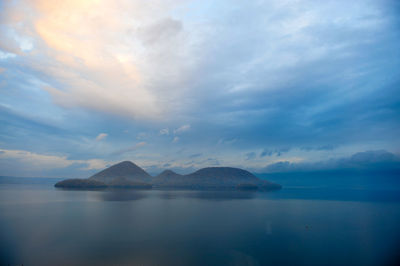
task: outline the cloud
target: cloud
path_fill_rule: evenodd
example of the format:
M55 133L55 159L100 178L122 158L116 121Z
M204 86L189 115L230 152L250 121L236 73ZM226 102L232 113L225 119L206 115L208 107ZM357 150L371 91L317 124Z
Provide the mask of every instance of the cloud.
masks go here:
M231 145L237 142L239 140L236 138L226 139L222 138L218 140L217 144L220 145Z
M148 136L149 135L145 132L141 132L137 134L136 139L141 140L146 139Z
M38 154L61 154L70 158L100 158L112 160L117 148L133 149L132 137L142 142L141 132L149 132L145 140L151 144L133 156L146 165L155 165L164 158L176 159L175 167L183 167L188 159L181 158L196 152L204 154L197 159L217 156L220 162L231 166L264 167L267 162L285 161L295 157L315 161L363 150L387 149L397 153L400 146L400 107L400 61L397 55L400 42L398 9L393 7L395 1L345 0L322 2L305 0L293 1L272 0L244 2L223 0L209 9L211 1L134 0L130 1L57 1L20 0L2 2L0 10L0 67L6 69L0 75L0 143L7 143L7 148L14 150L28 149ZM99 145L93 145L93 138L106 128L110 137ZM256 158L247 161L245 154L250 151L256 152ZM191 167L199 167L196 160ZM121 133L125 128L130 134ZM285 147L292 148L286 154Z
M100 141L106 138L108 135L107 133L101 133L96 137L96 141Z
M178 128L174 130L174 134L180 134L189 130L190 130L191 126L188 124L184 125L183 125Z
M82 169L86 170L94 170L103 169L111 165L112 164L101 159L89 159L84 161L85 162L83 163L88 165Z
M205 164L209 166L209 165L216 166L217 166L221 165L218 159L214 158L209 158L206 160L199 163L201 164Z
M180 92L187 63L187 58L191 53L191 44L180 35L184 28L182 21L169 17L169 13L177 5L171 1L152 1L152 3L143 3L139 1L120 1L116 2L98 1L59 1L55 4L44 1L23 1L13 4L5 3L3 25L13 36L7 36L0 49L20 56L23 67L38 73L51 86L43 87L51 96L55 103L66 108L80 107L137 119L158 119L175 107L164 103L176 101L166 101L177 97ZM32 46L31 52L24 52L19 48L28 37Z
M179 141L179 137L175 136L172 141L173 143L177 143Z
M112 153L112 155L120 155L134 151L146 145L147 143L143 141L143 142L136 143L136 144L130 147L123 149L118 150Z
M291 149L289 148L281 148L279 149L272 149L274 150L268 149L264 149L260 154L260 156L261 158L267 156L274 156L272 155L278 156L278 157L282 155L282 153L285 153L289 151Z
M256 153L254 152L248 152L250 153L246 153L246 160L251 160L255 158L256 158Z
M0 149L0 170L4 174L9 173L13 175L20 173L24 175L32 176L38 173L47 175L49 171L57 169L62 169L70 167L74 165L80 165L82 170L95 170L102 169L108 166L110 163L100 159L92 159L84 160L68 159L67 156L42 154L23 150L16 150Z
M68 160L66 156L48 155L39 154L32 152L21 150L10 150L0 149L1 153L0 154L0 159L14 159L19 161L23 164L27 164L32 167L38 168L42 167L51 169L54 168L63 168L69 166L76 162L72 160ZM24 168L27 165L23 165Z
M164 18L144 28L143 27L139 28L138 33L139 38L140 38L144 45L156 45L164 42L169 41L169 39L174 37L178 34L183 30L183 25L181 21L175 19L169 18Z
M317 150L315 151L328 150L332 150L337 147L333 145L323 145L314 147L311 146L307 146L299 148L302 150L309 151Z
M161 135L169 135L169 129L167 128L163 128L165 129L161 129L159 133Z

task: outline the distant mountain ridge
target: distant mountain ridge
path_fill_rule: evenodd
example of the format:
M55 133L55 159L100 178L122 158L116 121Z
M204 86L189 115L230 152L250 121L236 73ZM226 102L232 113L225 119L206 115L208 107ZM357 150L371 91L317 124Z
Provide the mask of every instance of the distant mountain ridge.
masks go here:
M200 169L190 174L184 175L177 174L171 170L165 170L158 175L153 177L144 170L135 164L129 161L123 161L99 172L81 182L76 179L70 182L62 181L57 183L55 187L61 187L60 182L65 189L70 184L74 189L81 183L87 186L93 183L98 187L102 184L106 187L144 188L173 188L196 189L238 189L247 188L267 190L280 189L281 185L260 179L251 173L242 169L230 167L209 167Z

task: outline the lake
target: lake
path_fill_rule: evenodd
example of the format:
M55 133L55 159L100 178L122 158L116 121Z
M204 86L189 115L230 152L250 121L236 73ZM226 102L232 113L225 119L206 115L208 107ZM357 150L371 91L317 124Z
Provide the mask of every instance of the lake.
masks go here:
M372 190L313 188L285 188L279 191L267 192L237 191L183 191L161 190L135 191L131 190L73 191L54 189L51 184L37 185L13 185L1 184L0 192L0 265L200 265L394 265L399 261L400 241L400 193L396 190L376 191Z

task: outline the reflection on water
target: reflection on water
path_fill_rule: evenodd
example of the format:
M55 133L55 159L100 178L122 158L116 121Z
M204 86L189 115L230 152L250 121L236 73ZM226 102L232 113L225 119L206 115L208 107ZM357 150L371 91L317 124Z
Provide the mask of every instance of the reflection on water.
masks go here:
M126 190L122 189L118 190L104 190L97 194L93 193L89 196L96 196L93 200L116 201L127 201L138 200L146 198L160 198L166 200L171 200L184 198L189 199L199 199L215 201L235 200L254 199L301 199L353 201L388 202L400 202L400 195L399 191L393 190L384 191L374 190L361 190L339 189L309 189L305 188L301 189L289 189L291 188L278 191L270 191L266 192L254 191L247 191L227 190L223 191L207 190L198 191L194 190L180 190L176 191L172 190Z
M255 197L256 197L257 193L256 191L193 191L195 192L185 193L183 197L190 198L203 199L207 200L218 201L228 200L241 199L251 199Z
M103 201L132 201L155 197L165 200L173 200L179 198L189 198L217 201L240 199L251 199L257 196L257 192L253 191L189 191L157 190L153 191L139 190L116 189L114 190L105 190L100 193L96 194L96 198Z
M144 198L148 196L149 195L140 190L134 190L118 189L114 189L116 190L112 190L102 191L104 192L97 195L98 199L105 201L130 201L139 200Z
M400 202L393 197L382 196L383 200L376 200L381 193L362 201L349 197L350 193L310 193L306 190L294 192L289 190L265 193L246 191L190 191L148 190L63 191L44 186L35 188L22 186L0 187L0 265L193 265L384 265L390 262L395 262L400 236L398 225L400 218ZM357 195L356 199L364 198Z

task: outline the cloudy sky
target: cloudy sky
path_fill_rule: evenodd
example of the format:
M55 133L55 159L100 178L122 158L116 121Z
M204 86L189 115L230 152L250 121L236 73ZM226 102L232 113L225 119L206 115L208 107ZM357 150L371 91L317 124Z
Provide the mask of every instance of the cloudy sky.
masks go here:
M115 162L131 160L154 174L167 167L184 173L206 166L236 166L259 172L283 165L315 165L322 161L337 162L356 157L366 160L394 160L400 153L400 15L400 4L395 0L335 0L330 1L288 0L248 1L124 0L120 1L82 0L51 1L45 0L0 0L0 175L84 177Z

